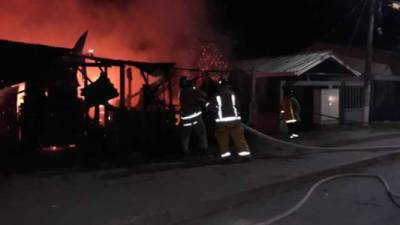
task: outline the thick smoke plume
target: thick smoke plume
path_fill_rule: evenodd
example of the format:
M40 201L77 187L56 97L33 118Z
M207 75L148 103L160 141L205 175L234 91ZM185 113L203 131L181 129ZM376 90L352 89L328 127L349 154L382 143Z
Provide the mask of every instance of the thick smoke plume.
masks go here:
M225 39L215 33L213 29L209 27L210 22L206 4L204 0L62 0L2 0L0 10L0 39L67 47L71 48L80 35L85 31L90 30L85 50L94 49L95 55L104 57L145 61L171 61L186 67L197 66L201 52L201 46L208 43L227 43ZM140 86L141 80L140 76L135 76L133 81L136 91ZM114 74L111 78L115 86L120 85Z
M0 38L18 41L68 47L72 47L79 35L89 29L89 34L86 47L95 49L95 54L108 57L150 61L174 61L184 65L194 65L197 56L193 49L205 42L218 42L220 38L208 25L208 16L205 3L201 0L69 0L65 1L55 0L3 0L0 9Z

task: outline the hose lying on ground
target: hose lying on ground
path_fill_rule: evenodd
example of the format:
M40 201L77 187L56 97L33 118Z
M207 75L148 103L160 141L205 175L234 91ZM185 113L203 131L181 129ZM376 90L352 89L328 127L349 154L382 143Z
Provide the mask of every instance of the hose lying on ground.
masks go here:
M302 207L310 197L315 190L321 185L336 179L355 177L360 178L369 178L378 180L384 187L387 194L391 201L399 208L400 208L400 204L396 201L396 198L400 198L400 194L392 192L388 183L382 176L369 174L347 173L349 174L341 174L332 176L322 179L316 183L309 189L304 197L291 208L278 215L263 222L255 224L256 225L270 225L283 219L287 217Z
M278 139L265 134L259 131L244 124L242 124L245 129L249 132L265 139L284 146L287 147L291 147L295 148L299 150L304 150L301 154L323 153L326 152L338 152L345 151L343 152L356 151L360 151L364 152L371 151L387 151L400 150L400 145L375 146L371 146L349 147L327 147L311 146L293 143Z
M388 196L393 203L400 209L400 203L396 201L396 198L400 198L400 194L392 192L388 183L384 178L378 175L361 174L353 173L348 174L341 174L328 177L321 180L316 183L311 187L303 198L295 205L291 208L280 214L263 222L255 224L258 225L270 225L287 217L302 207L310 197L315 190L321 185L336 179L353 177L370 178L378 180L384 187ZM391 151L400 149L400 145L376 146L350 147L326 147L312 146L297 144L281 140L267 135L255 129L243 124L243 126L247 131L265 139L284 146L289 147L293 147L300 150L304 150L301 154L323 153L330 152L339 152L360 151L364 152L369 151Z

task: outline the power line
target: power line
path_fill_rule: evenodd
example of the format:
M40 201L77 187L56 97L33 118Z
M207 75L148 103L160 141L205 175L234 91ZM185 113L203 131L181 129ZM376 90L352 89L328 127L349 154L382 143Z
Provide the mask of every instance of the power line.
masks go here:
M360 12L359 16L357 20L356 26L348 43L346 48L346 52L348 51L350 47L352 42L353 42L357 32L358 32L359 27L363 14L364 11L367 4L367 0L364 0L364 3Z
M337 28L341 26L344 22L358 10L362 7L362 10L364 10L367 0L361 0L356 4L355 4L351 10L344 16L333 25L331 27L329 31L322 35L321 35L319 39L314 42L315 43L316 43L320 42L328 37L336 31L338 30ZM306 53L311 51L311 49L307 49L309 50L305 51Z
M364 9L366 2L369 0L360 0L349 12L348 14L347 14L340 20L334 25L332 27L330 31L324 35L323 35L321 39L323 39L330 35L334 32L336 31L337 27L341 26L345 21L349 17L353 15L360 7L362 4Z

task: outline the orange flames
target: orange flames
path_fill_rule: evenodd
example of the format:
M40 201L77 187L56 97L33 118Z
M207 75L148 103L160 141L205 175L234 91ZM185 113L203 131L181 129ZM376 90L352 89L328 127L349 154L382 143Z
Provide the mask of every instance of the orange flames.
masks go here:
M84 51L87 54L111 58L156 62L164 61L175 62L179 65L186 67L197 67L199 56L205 58L208 51L214 47L200 48L195 46L201 46L205 43L222 43L226 45L218 48L226 49L227 38L217 34L209 25L209 18L205 1L174 0L172 4L170 0L137 0L133 1L111 0L107 1L99 0L70 0L66 1L52 0L3 0L0 9L0 38L31 43L37 43L71 48L77 39L84 31L89 30L89 34ZM132 93L139 91L143 82L139 72L133 70ZM115 87L119 89L119 68L111 68L109 72L111 80ZM88 71L90 79L95 80L101 72L97 69L93 68ZM226 67L219 57L217 65ZM137 104L137 98L132 100L132 105ZM208 68L202 63L201 68ZM187 49L195 49L194 52ZM114 99L113 104L117 104Z
M202 40L215 41L216 34L207 25L207 16L205 4L201 1L174 0L173 8L170 0L105 1L93 0L70 0L66 1L52 0L3 0L0 10L0 38L18 41L44 44L67 47L72 47L77 38L86 30L90 30L86 46L85 53L90 49L95 49L94 55L116 58L146 61L172 61L187 65L193 65L194 55L187 50L193 47Z

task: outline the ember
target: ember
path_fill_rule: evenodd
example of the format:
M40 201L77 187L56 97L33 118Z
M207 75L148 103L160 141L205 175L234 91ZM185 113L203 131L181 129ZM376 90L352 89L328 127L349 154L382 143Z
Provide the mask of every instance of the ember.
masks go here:
M77 146L75 145L77 144L68 144L70 145L60 146L48 146L40 148L41 151L46 152L58 152L68 150L75 150Z
M204 71L209 70L227 70L228 68L228 63L226 57L222 52L217 46L215 43L209 43L200 46L199 51L200 55L199 59L197 63L198 68L199 68Z

